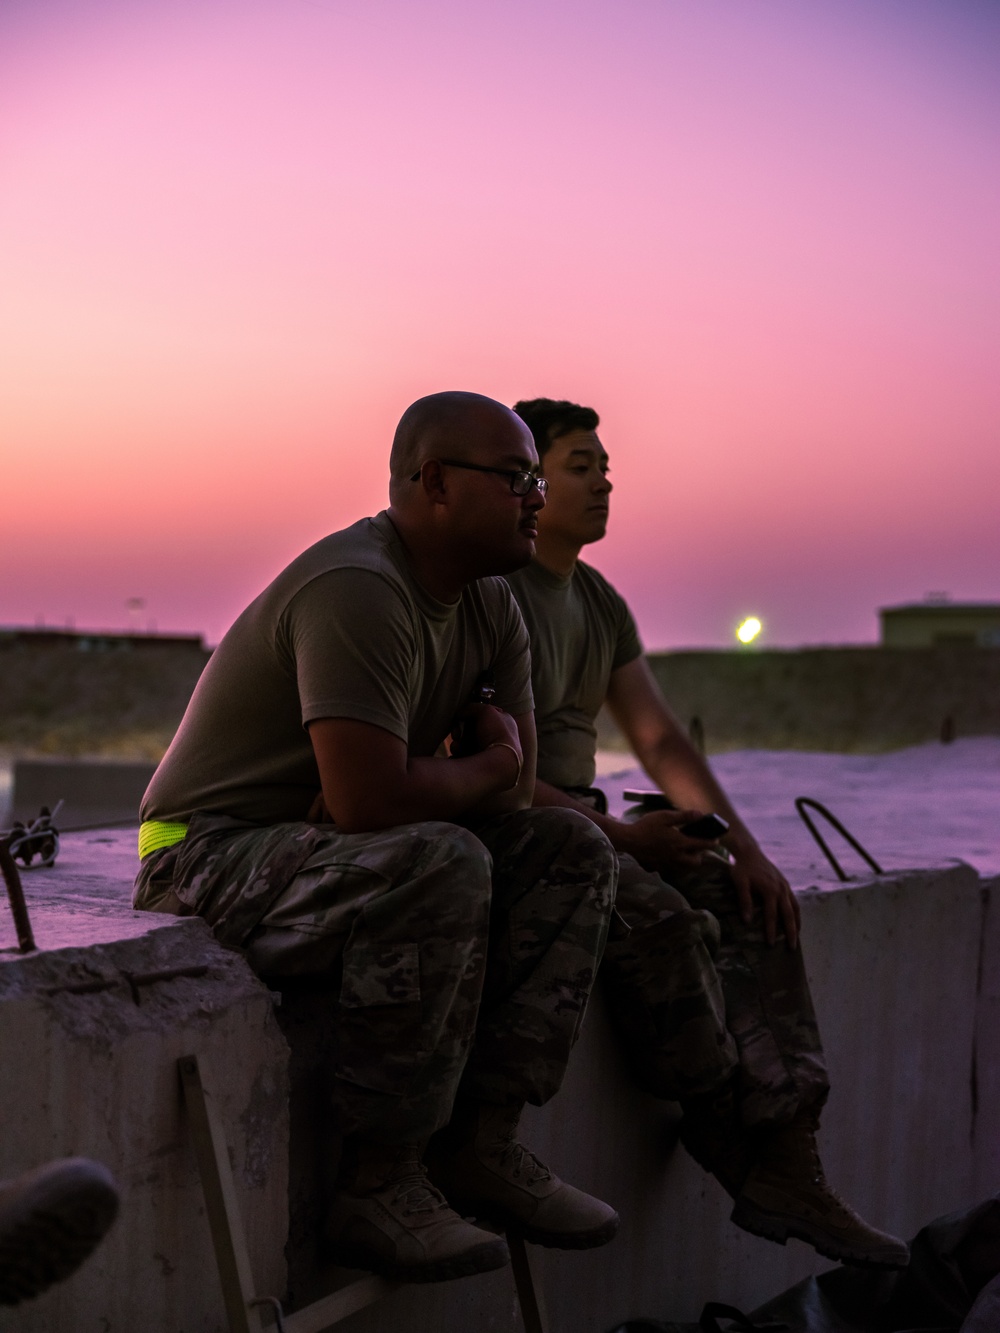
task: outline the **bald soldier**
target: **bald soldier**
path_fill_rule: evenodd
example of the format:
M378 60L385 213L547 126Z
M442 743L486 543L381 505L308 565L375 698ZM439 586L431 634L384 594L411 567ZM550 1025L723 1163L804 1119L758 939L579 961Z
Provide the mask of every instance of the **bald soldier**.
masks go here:
M681 1142L734 1198L733 1222L751 1232L783 1243L791 1235L832 1258L893 1268L907 1263L907 1245L867 1224L826 1184L815 1136L828 1087L825 1062L798 942L799 906L784 876L765 856L663 698L647 663L628 606L599 572L579 559L581 549L605 536L612 488L596 411L567 401L536 399L514 407L532 431L549 489L532 564L509 576L531 636L538 745L536 806L587 812L620 854L617 914L626 925L609 940L602 967L611 1012L637 1078L650 1092L682 1104ZM606 702L649 776L678 809L652 810L631 824L610 817L594 791L597 710ZM728 820L724 862L711 842L685 836L680 826L711 810Z
M598 1245L613 1237L618 1217L608 1205L558 1180L516 1137L523 1103L543 1104L558 1089L583 1016L605 939L615 885L615 856L605 835L577 811L530 809L536 751L527 636L519 611L502 577L531 559L545 490L531 433L509 409L477 394L446 393L420 399L401 418L391 450L389 509L319 541L291 563L240 616L209 660L176 736L144 796L135 907L201 916L268 981L327 975L331 980L330 1018L335 1040L333 1127L346 1137L341 1170L327 1232L338 1260L403 1281L435 1281L496 1268L509 1259L504 1239L463 1219L469 1215L516 1228L533 1242L572 1249ZM436 1130L435 1177L444 1194L426 1176L423 1149Z

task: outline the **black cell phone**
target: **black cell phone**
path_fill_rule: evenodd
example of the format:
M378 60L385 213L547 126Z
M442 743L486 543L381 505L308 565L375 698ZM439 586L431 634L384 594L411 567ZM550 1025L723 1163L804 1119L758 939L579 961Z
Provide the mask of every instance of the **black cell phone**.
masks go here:
M680 832L686 836L703 840L713 841L722 837L729 829L728 822L716 813L711 813L680 826Z

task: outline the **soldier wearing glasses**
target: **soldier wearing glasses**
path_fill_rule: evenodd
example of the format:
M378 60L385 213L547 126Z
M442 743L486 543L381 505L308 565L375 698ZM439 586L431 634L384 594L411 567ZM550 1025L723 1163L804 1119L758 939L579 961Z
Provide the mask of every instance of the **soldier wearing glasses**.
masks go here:
M402 417L391 449L390 508L322 540L293 561L240 616L215 651L143 802L135 907L202 916L268 980L327 974L336 1051L332 1127L347 1137L328 1233L340 1261L402 1280L439 1280L498 1267L509 1258L504 1240L453 1211L514 1226L535 1242L573 1248L602 1244L613 1236L618 1220L611 1207L558 1180L516 1137L523 1103L543 1104L558 1089L582 1019L606 935L615 886L615 857L607 838L583 814L533 808L535 743L527 633L503 576L530 560L546 489L530 432L510 410L480 395L447 392L419 400ZM423 1165L425 1144L436 1131L434 1185Z

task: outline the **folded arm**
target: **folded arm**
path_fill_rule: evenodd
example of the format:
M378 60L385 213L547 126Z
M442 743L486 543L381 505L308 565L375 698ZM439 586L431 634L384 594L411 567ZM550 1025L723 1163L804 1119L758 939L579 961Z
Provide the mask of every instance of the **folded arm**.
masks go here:
M310 723L308 728L320 774L323 804L338 828L351 834L427 820L457 820L466 815L497 814L530 806L534 778L535 756L534 722L531 713L516 719L492 707L476 724L477 752L460 758L410 757L405 742L379 726L349 719L325 718Z

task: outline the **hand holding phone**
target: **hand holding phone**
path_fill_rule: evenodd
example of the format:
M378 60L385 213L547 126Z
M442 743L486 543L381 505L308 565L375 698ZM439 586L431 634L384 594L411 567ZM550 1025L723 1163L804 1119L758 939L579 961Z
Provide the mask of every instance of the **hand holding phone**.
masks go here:
M688 837L709 841L715 841L722 837L730 829L727 821L714 812L689 821L679 826L679 831ZM660 791L640 789L625 789L622 796L626 801L638 804L640 808L638 814L645 814L653 811L677 809L672 802Z
M729 829L728 822L720 816L714 813L710 813L680 826L680 832L688 837L709 841L715 841L721 838Z

